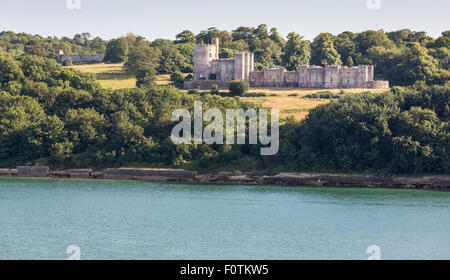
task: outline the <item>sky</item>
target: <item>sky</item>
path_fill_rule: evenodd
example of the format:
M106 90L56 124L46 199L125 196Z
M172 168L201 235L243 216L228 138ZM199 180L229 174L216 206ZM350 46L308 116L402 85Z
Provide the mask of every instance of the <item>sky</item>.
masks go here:
M175 35L186 29L197 33L210 27L231 31L240 26L250 26L255 27L262 23L267 24L269 28L276 27L284 37L293 30L311 41L318 33L325 32L338 34L344 31L360 32L368 29L391 31L407 28L416 31L426 31L430 36L437 37L445 30L450 30L450 0L257 0L228 0L222 1L200 0L48 0L0 0L0 31L10 30L16 32L23 32L45 36L70 37L78 33L88 32L104 39L116 38L131 32L153 40L159 38L174 39ZM78 10L77 1L81 3Z

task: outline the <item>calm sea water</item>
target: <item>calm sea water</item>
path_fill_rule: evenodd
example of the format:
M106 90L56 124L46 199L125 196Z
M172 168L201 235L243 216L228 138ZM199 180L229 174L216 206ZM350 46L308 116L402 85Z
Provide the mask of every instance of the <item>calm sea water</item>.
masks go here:
M450 259L450 193L400 190L345 189L178 185L128 181L63 180L38 179L0 179L0 259L68 259L67 249L71 244L80 247L82 259L368 259L367 248L372 245L380 246L382 259Z

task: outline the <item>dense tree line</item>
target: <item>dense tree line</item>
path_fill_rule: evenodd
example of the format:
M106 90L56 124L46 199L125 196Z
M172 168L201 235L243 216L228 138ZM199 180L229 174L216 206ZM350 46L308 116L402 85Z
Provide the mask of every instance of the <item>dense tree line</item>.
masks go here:
M108 42L98 37L92 38L91 34L89 33L76 34L73 38L63 37L64 38L49 37L45 38L38 35L32 35L24 33L15 33L11 31L0 32L0 55L8 54L15 57L25 54L33 55L51 58L56 58L59 50L63 50L67 54L92 54L105 53L107 44Z

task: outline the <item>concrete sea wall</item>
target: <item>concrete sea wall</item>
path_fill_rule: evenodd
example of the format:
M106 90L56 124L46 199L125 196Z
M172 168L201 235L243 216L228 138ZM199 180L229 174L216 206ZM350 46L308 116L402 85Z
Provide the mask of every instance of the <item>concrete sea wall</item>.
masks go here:
M20 166L15 169L0 169L0 177L38 177L61 178L107 179L114 180L134 180L164 182L180 182L204 184L258 185L295 186L338 187L384 188L401 189L447 190L450 190L450 176L403 177L379 176L357 175L325 174L282 173L272 176L237 174L230 172L220 172L217 174L211 174L199 175L198 172L181 170L163 169L124 168L112 169L106 169L103 171L94 171L91 169L73 169L62 171L50 171L49 167L39 166Z
M160 180L165 181L184 181L193 180L197 174L197 172L180 170L156 169L106 169L103 173L103 178L106 179L132 180L145 180L156 181Z
M49 171L50 171L49 167L41 166L19 166L16 168L18 172L18 176L25 177L48 177L49 175Z

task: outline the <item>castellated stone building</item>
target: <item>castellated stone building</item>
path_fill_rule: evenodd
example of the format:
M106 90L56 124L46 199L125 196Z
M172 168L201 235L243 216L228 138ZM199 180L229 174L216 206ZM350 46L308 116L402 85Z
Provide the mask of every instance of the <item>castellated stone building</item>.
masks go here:
M366 65L356 66L351 68L344 66L328 66L324 67L314 66L299 66L299 71L295 72L290 72L281 67L272 68L261 71L254 71L254 54L250 53L242 53L236 54L233 58L219 59L219 39L214 38L211 44L196 45L194 48L194 79L190 81L185 81L185 89L211 89L213 85L217 85L220 89L227 89L231 81L248 80L251 87L284 87L307 88L325 88L330 89L353 88L378 89L389 89L389 81L374 81L374 67Z
M219 39L214 38L211 44L194 45L194 80L186 82L185 87L188 88L210 89L213 84L217 84L220 88L228 88L229 82L235 80L248 80L251 72L254 71L254 55L251 53L242 53L236 54L233 58L219 59Z
M287 87L310 88L338 89L351 88L378 89L389 89L389 81L374 81L374 66L361 65L349 68L345 66L328 66L324 67L314 66L300 66L298 72L287 72L283 67L267 69L260 72L250 72L248 81L252 87Z

